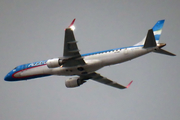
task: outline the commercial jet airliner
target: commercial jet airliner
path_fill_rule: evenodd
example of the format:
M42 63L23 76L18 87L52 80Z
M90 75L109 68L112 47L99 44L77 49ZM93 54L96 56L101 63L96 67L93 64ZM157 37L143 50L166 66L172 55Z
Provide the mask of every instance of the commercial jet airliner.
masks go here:
M77 42L75 39L74 34L73 32L75 28L74 26L75 18L70 25L65 29L64 46L63 57L61 57L40 61L26 64L20 65L16 67L5 76L4 80L9 81L18 81L25 80L42 77L53 75L76 76L71 78L65 81L65 83L66 87L70 88L79 86L86 82L86 81L90 79L104 84L107 85L121 89L123 89L127 88L131 85L132 81L126 86L124 86L105 77L96 72L98 70L102 68L103 67L120 63L133 59L151 52L159 53L172 56L176 56L174 54L162 49L166 44L164 43L160 43L159 41L162 30L165 20L160 20L155 24L153 28L148 30L146 37L143 40L136 44L131 46L112 49L101 51L84 54L80 54L79 50L77 46Z

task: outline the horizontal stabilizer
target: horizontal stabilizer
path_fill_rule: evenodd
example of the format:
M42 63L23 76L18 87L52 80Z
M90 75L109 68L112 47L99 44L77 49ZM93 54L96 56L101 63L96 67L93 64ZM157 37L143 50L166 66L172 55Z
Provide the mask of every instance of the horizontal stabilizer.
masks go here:
M176 55L168 51L162 49L159 49L154 51L156 53L158 53L168 55L172 56L176 56Z
M151 28L150 31L149 29L147 35L143 48L156 47L156 42L153 31Z

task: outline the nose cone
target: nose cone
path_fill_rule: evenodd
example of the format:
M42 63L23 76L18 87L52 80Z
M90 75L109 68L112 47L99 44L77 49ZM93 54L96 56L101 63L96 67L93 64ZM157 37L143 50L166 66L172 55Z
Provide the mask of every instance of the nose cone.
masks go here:
M13 79L12 74L8 73L4 78L5 81L13 81Z
M5 81L10 81L11 77L8 73L4 78Z

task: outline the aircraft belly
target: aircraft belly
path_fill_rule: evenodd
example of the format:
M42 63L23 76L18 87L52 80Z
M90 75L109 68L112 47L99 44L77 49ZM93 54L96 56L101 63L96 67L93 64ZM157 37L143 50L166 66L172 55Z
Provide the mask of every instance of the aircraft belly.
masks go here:
M52 69L52 74L57 75L67 75L65 76L78 75L87 74L95 71L103 67L103 66L102 62L96 59L85 59L85 63L87 64L83 65L80 65L72 67L60 67Z
M72 67L61 67L53 68L52 70L52 74L59 75L67 75L65 76L74 75L80 75L90 73L95 71L105 66L110 65L111 65L124 62L140 56L150 52L155 48L146 49L140 48L135 48L133 49L124 49L120 51L115 52L111 52L102 54L98 54L89 56L85 56L84 59L84 60L86 64L84 65L80 65Z
M95 71L105 66L119 63L130 60L137 57L145 54L152 51L153 49L154 48L149 49L137 48L133 49L124 49L120 51L115 52L111 52L103 54L99 54L95 55L87 56L84 57L85 65L80 65L72 67L62 67L52 68L48 68L47 65L39 66L30 68L23 70L20 71L14 74L14 77L24 77L40 75L52 74L57 75L64 75L68 76L73 75L78 75L87 74Z

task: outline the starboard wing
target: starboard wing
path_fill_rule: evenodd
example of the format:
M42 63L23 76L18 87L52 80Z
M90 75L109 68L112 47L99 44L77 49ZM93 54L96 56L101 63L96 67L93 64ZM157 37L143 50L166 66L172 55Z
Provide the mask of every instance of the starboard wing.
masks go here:
M74 19L68 28L65 29L65 33L64 44L64 50L63 57L65 58L69 58L70 60L62 66L67 66L69 67L78 65L82 65L86 63L84 61L81 57L81 53L80 55L79 50L77 45L77 41L75 39L72 27L75 21L75 19Z

